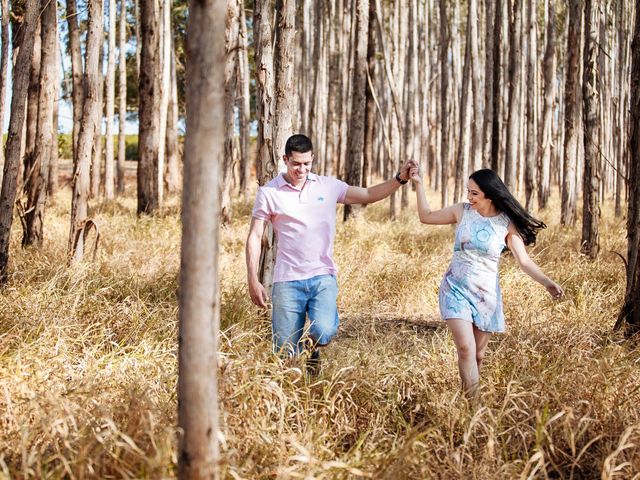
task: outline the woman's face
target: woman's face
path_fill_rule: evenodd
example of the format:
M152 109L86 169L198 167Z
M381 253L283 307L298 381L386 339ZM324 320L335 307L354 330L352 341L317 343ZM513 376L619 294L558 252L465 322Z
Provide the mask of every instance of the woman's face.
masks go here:
M484 193L473 179L469 179L467 189L467 198L470 204L473 209L482 211L486 211L491 208L492 201L486 197Z

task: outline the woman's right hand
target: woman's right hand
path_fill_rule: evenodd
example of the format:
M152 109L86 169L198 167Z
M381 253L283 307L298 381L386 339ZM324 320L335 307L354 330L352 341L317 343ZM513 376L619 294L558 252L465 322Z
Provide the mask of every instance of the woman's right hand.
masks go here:
M409 171L410 178L413 183L416 184L422 184L422 174L419 167L412 167Z

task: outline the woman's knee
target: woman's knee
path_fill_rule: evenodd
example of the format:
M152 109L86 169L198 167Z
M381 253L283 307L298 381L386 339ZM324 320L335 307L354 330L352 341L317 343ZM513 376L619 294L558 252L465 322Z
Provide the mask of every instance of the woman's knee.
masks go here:
M475 348L471 342L461 342L456 345L458 356L461 360L468 360L472 359L475 355Z

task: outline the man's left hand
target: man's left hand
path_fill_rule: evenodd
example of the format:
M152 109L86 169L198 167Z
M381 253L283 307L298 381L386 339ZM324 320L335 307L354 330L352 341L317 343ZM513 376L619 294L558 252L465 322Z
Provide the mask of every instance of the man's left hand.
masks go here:
M418 164L413 160L407 160L402 166L400 170L400 178L403 180L408 180L411 178L410 171L413 168L417 168Z

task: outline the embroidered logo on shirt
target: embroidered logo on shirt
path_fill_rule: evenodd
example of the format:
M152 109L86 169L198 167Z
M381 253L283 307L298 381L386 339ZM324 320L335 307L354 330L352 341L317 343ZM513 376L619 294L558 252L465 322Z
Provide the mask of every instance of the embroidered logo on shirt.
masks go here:
M321 196L317 198L318 202L324 202L325 198Z

